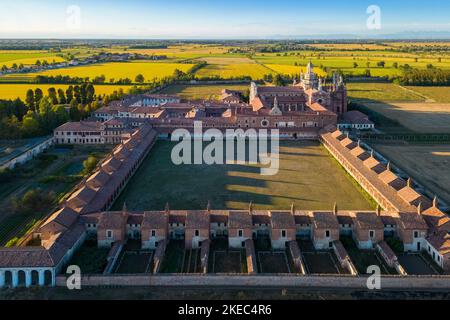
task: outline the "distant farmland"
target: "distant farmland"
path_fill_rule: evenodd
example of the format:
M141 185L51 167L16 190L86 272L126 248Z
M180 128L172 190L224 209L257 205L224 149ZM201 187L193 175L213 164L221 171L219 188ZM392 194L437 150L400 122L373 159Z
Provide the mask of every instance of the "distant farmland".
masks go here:
M273 71L263 66L248 58L234 57L226 58L228 57L209 57L200 59L207 62L208 65L198 70L196 74L200 79L203 78L218 76L225 79L236 77L250 76L254 80L263 79L264 75L273 73Z
M59 69L49 70L37 73L22 74L14 75L7 75L0 78L0 81L12 80L30 81L38 75L51 76L61 75L73 77L88 77L92 79L98 76L104 75L107 83L112 79L116 81L120 79L128 78L134 81L137 74L142 74L147 81L151 81L155 78L160 79L166 77L171 76L176 69L186 72L194 65L190 64L170 63L148 62L124 62L122 63L113 63L97 64L88 66L72 67Z
M61 88L65 90L70 85L36 84L0 84L0 99L4 99L6 100L11 99L15 99L18 97L25 100L27 90L39 88L43 90L44 94L48 94L47 93L48 88L53 87L57 90ZM122 89L126 92L132 86L110 85L95 85L95 93L101 95L106 94L110 94L117 90Z

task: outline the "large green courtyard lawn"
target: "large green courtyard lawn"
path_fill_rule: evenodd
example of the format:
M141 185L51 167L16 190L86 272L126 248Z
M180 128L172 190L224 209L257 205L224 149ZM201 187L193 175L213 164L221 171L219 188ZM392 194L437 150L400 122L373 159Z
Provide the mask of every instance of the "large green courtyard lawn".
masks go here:
M168 201L171 209L182 209L193 210L206 208L209 199L213 209L247 209L250 201L259 209L289 209L293 201L298 209L332 210L334 202L338 203L340 209L369 209L374 207L374 203L346 173L318 142L310 142L284 141L280 143L280 170L275 176L261 176L259 166L233 165L173 165L171 159L171 150L175 143L159 141L156 145L114 205L114 209L120 210L125 202L130 210L162 210Z

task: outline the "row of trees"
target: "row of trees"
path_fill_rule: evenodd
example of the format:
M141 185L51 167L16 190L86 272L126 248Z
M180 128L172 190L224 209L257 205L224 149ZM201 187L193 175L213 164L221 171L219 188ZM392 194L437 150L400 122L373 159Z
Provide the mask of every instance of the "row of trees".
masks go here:
M14 139L27 138L46 135L50 134L55 128L68 121L79 121L88 117L91 112L94 111L106 103L123 98L124 93L121 89L109 95L99 96L95 95L95 87L91 84L86 83L81 85L70 86L65 90L61 89L49 88L45 96L43 92L39 87L34 90L30 89L27 92L25 102L20 99L10 100L0 100L0 139Z
M395 80L396 83L404 85L434 86L450 86L450 70L443 70L430 67L426 69L416 69L410 68L403 71L402 75Z

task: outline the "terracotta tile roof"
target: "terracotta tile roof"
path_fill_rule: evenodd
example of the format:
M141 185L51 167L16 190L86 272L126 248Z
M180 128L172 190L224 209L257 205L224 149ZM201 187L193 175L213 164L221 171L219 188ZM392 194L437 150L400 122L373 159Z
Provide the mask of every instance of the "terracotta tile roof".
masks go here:
M337 218L333 212L325 212L315 211L314 213L313 211L314 223L315 227L319 229L339 229L339 224Z
M77 220L79 216L75 211L70 208L66 206L52 214L44 223L40 226L41 228L52 222L55 222L64 227L69 228Z
M241 228L243 229L248 228L252 228L253 227L253 223L252 216L248 211L230 211L229 214L228 220L228 224L229 228Z
M393 261L397 260L397 257L394 252L388 244L383 240L383 241L378 242L377 245L380 246L381 250L382 250L389 260Z
M168 224L168 217L165 211L160 211L156 212L152 211L154 212L144 212L141 229L166 229Z
M89 204L95 197L97 193L97 192L91 189L86 186L84 186L72 194L70 198L69 198L67 202L67 206L76 211L80 213L82 211L83 207Z
M436 230L441 230L450 231L450 217L438 208L437 207L433 205L433 206L422 212L422 215L425 220L431 229Z
M399 222L405 230L406 229L410 229L427 230L427 225L422 216L417 213L413 212L400 212L399 215Z
M429 208L429 205L430 201L425 197L416 191L412 188L408 186L407 186L399 191L398 190L398 195L406 202L410 204L417 206L421 201L424 209L425 206Z
M346 147L346 148L351 150L357 147L357 143L350 139L350 138L347 137L341 141L342 146Z
M295 222L294 215L289 211L270 211L271 219L271 224L273 229L284 229L295 228Z
M342 261L350 258L345 248L341 242L342 241L337 240L333 242L333 243L336 249L335 252L336 253L339 260L340 261Z
M110 176L103 170L99 170L93 174L87 179L86 184L88 187L95 190L101 188L107 184L110 179Z
M170 211L169 219L169 223L174 224L172 223L186 224L187 211Z
M197 211L188 211L186 217L186 228L193 229L209 229L210 224L208 212L205 210L199 210Z
M111 158L105 161L102 165L102 167L108 174L112 174L113 173L121 167L122 163L121 161L113 157L111 157Z
M380 194L388 205L387 209L405 212L409 212L417 210L409 203L405 202L399 195L396 190L382 182L378 177L377 173L367 168L359 159L354 157L347 148L344 148L340 142L333 138L332 138L330 132L322 131L321 136L323 140L330 148L335 150L348 162L351 167L362 175L370 186Z
M0 250L0 268L39 267L51 267L55 266L55 262L54 262L50 252L43 247L20 247L8 248L2 247Z
M101 229L120 229L124 227L127 221L127 215L122 212L104 212L100 214L100 215L98 223L98 228Z
M402 189L406 186L406 182L391 171L390 170L386 170L379 174L379 179L386 184L392 187L397 191Z
M368 168L374 171L378 174L379 174L386 170L386 166L382 164L377 160L373 157L369 157L369 158L363 161L364 165Z
M144 213L139 213L133 212L128 214L127 224L133 224L142 225L143 219L143 217Z
M339 224L342 225L353 225L354 223L354 218L350 213L343 211L339 211L337 215L336 216L337 219Z
M219 211L215 210L210 213L210 222L213 223L223 223L227 224L228 222L228 211Z
M450 253L450 235L447 230L442 230L440 231L434 232L429 235L427 239L427 240L442 256L446 255Z
M380 217L374 212L359 212L355 213L355 223L362 229L383 229L384 225Z
M258 210L254 210L252 213L252 221L254 225L259 224L263 224L270 225L271 221L271 219L268 211Z
M313 221L312 222L312 217L306 212L296 211L294 217L295 223L298 225L311 225Z
M68 131L85 132L101 132L101 129L102 123L97 121L81 121L79 122L67 122L64 124L56 128L54 131L60 131L64 132Z

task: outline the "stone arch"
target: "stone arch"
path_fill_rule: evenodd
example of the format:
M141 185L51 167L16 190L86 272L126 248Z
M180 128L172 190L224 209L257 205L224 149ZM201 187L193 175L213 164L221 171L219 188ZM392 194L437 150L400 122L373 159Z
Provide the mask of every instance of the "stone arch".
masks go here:
M18 273L18 286L25 286L26 282L26 275L25 271L21 270L19 270Z
M36 270L32 270L31 273L31 285L33 285L34 286L39 284L39 272Z
M8 287L12 287L13 283L13 275L11 271L7 270L7 272L6 270L4 274L5 280L5 286Z
M52 284L52 272L49 270L45 270L44 275L44 285L51 286Z

